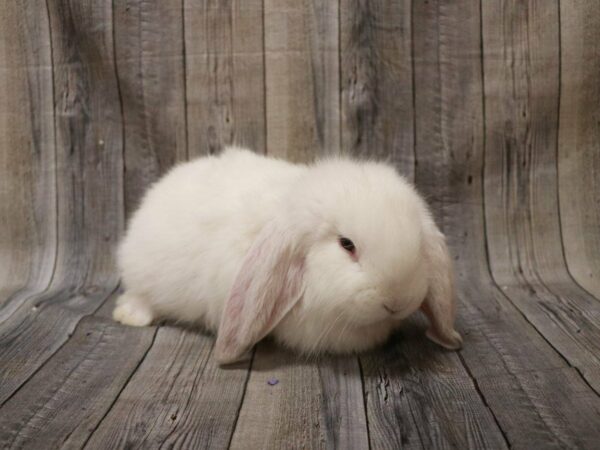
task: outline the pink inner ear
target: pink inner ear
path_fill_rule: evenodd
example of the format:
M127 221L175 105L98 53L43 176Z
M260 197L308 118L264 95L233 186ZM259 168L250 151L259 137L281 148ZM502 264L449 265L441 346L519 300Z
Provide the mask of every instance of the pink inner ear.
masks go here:
M299 252L298 246L293 244L293 236L280 230L275 230L270 226L263 230L246 257L232 287L232 291L224 309L218 334L216 351L218 360L222 363L233 362L252 346L270 332L296 303L300 296L304 266L304 258Z

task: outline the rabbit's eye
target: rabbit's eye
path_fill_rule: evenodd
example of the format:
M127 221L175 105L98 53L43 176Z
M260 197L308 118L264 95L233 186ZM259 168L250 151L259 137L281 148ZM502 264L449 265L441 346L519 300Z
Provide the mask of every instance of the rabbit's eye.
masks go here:
M354 243L349 239L344 237L340 237L339 240L340 245L347 251L352 254L354 254L356 249Z

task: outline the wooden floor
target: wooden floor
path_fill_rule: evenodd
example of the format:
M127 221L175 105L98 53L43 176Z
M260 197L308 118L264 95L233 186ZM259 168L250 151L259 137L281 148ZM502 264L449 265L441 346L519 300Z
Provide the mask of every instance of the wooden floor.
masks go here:
M20 309L2 321L0 437L1 448L235 448L239 449L288 448L484 448L495 449L598 448L600 437L600 410L598 357L598 302L573 284L561 283L545 286L528 283L500 286L479 277L473 262L465 263L460 289L463 301L458 324L466 340L462 352L444 352L423 337L423 321L415 318L383 348L357 357L327 357L307 361L266 342L259 344L250 360L223 371L212 359L213 339L196 331L167 326L138 329L117 325L109 319L114 286L102 286L80 293L59 292L44 294L40 306ZM99 308L86 314L72 304L94 299Z
M275 1L125 0L33 0L29 2L0 2L0 448L175 448L504 449L600 448L600 15L597 2L482 0ZM358 356L306 360L262 341L250 360L224 371L212 360L213 337L169 325L139 329L120 326L109 318L120 285L113 254L125 223L146 187L176 162L211 153L234 141L268 154L304 162L332 152L387 159L416 184L430 202L454 257L458 283L458 328L465 340L461 352L446 352L423 338L424 319L416 316L383 348Z

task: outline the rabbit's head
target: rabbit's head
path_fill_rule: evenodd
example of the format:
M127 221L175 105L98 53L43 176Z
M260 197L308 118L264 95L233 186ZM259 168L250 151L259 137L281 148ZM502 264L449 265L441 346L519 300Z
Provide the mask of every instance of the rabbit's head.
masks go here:
M394 325L420 307L430 319L429 338L448 348L459 348L462 340L453 327L455 311L451 263L443 237L435 225L424 202L414 189L389 166L378 163L364 163L334 159L314 164L282 199L280 214L269 222L259 234L248 253L237 276L223 312L217 340L217 357L222 364L233 361L275 328L277 338L302 351L353 351L370 347L387 335Z

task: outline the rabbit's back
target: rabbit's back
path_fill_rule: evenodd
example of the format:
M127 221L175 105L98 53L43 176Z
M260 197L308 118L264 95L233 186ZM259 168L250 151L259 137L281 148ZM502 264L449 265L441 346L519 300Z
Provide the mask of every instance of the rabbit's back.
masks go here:
M267 221L275 215L280 200L291 184L302 174L304 167L266 158L241 149L231 148L218 157L201 158L175 167L149 190L130 222L128 230L119 250L119 264L126 290L144 298L160 316L178 320L203 323L213 330L217 329L223 305L243 258L257 234Z

